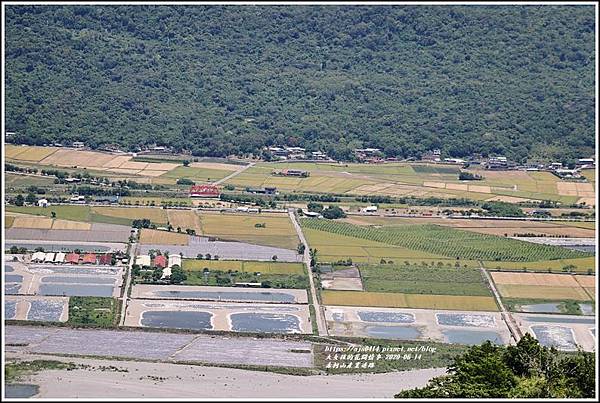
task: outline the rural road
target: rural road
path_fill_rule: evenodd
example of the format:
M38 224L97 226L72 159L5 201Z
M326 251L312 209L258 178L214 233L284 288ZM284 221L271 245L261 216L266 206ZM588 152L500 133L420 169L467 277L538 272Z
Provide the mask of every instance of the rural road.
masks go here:
M301 242L304 246L304 252L303 259L308 271L308 275L311 291L312 301L314 308L317 322L318 334L320 336L328 336L328 331L323 311L322 310L318 298L314 280L310 265L310 260L309 247L298 222L295 214L294 209L289 209L288 212L291 220L296 230L298 236Z
M516 322L509 311L506 310L502 302L499 294L496 288L495 284L486 269L482 267L480 269L491 289L497 302L497 303L501 310L501 315L505 322L515 342L518 342L522 336L522 333Z
M215 185L219 185L232 178L238 175L247 169L255 165L256 164L252 162L247 165L244 166L240 169L227 176L226 177L214 182L213 184Z
M132 267L135 261L135 257L137 253L136 249L138 244L134 242L130 246L130 260L126 269L126 273L125 274L126 278L126 282L123 287L123 291L121 310L121 317L119 322L120 326L123 326L125 321L125 317L129 295L128 295L130 283L132 282L133 272Z

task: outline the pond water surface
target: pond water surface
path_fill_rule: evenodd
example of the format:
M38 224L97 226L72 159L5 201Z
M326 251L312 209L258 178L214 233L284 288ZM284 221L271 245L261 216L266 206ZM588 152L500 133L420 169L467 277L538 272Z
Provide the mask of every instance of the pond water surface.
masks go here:
M282 333L301 333L300 322L299 318L295 315L287 314L257 313L235 313L230 315L232 331L249 332Z
M153 327L186 329L199 330L211 330L213 327L211 323L212 314L204 311L196 312L198 311L147 311L142 313L141 322L143 326Z
M28 384L5 384L5 398L28 398L38 394L39 390L38 385Z
M409 326L368 326L366 330L369 336L376 338L386 339L407 340L413 340L419 338L422 334L417 328Z
M293 295L280 292L246 292L224 291L156 291L154 294L160 297L190 299L206 299L219 300L242 301L261 301L284 302L294 302L295 298Z
M113 287L111 286L96 285L76 284L41 284L39 288L39 295L70 296L81 296L104 297L110 297L113 293Z
M413 323L415 320L414 315L406 313L393 312L377 311L358 311L357 314L362 321L371 322L378 322L401 323Z
M442 329L442 333L446 336L446 340L451 343L470 345L480 344L488 340L496 344L504 344L504 343L501 337L497 332L491 331L482 331L455 329Z

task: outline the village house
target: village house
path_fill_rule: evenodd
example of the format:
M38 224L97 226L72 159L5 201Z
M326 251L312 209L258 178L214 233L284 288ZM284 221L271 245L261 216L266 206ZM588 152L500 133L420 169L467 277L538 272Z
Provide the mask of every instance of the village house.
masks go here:
M195 185L190 188L189 192L189 196L191 197L214 198L218 198L221 193L218 187L214 185Z

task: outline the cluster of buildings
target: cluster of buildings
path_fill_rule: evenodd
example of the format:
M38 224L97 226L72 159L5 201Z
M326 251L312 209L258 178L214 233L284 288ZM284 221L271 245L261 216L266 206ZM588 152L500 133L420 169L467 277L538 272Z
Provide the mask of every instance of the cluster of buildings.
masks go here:
M273 159L284 160L311 160L328 161L332 160L327 156L327 154L321 151L312 151L307 152L305 148L299 147L290 147L286 146L280 147L275 146L265 148L272 155Z
M255 194L276 195L277 193L277 187L273 187L255 188L248 187L244 190L246 190L246 192Z
M163 269L163 273L161 278L165 278L170 276L173 265L174 266L182 267L182 259L181 255L176 254L172 254L167 257L163 255L157 255L152 259L150 255L138 255L136 258L135 263L139 266L143 268L159 268Z
M31 261L35 263L81 264L89 264L110 265L113 259L113 255L109 253L107 254L102 254L98 255L94 253L79 254L79 253L49 252L38 251L33 253Z
M310 176L310 172L305 170L293 169L283 169L281 170L275 171L274 170L272 174L276 176L297 177L308 177Z

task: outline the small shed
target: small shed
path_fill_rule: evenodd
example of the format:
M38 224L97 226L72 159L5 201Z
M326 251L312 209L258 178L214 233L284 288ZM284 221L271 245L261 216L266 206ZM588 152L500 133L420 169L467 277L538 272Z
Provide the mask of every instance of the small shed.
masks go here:
M63 263L65 259L66 255L66 254L62 252L57 252L54 259L54 263Z
M180 255L178 254L171 254L170 256L169 254L168 265L169 269L175 265L182 267L182 260Z
M73 264L78 264L80 256L79 254L75 253L70 253L68 254L67 254L65 259L66 263Z
M33 252L32 259L30 259L34 262L43 262L45 259L46 254L43 252L39 251L34 253Z
M55 254L54 252L49 252L45 254L44 263L52 263L54 262Z
M96 254L90 253L83 255L82 263L85 264L96 264Z
M110 265L112 261L112 254L107 253L99 256L99 264L104 265Z

